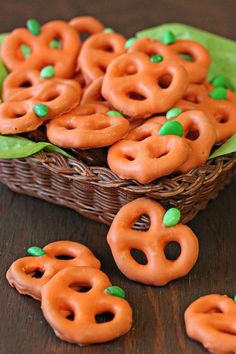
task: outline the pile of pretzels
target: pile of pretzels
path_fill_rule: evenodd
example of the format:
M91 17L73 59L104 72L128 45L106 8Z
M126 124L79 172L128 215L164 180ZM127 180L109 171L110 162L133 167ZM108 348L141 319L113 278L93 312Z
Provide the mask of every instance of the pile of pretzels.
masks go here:
M163 176L179 173L186 173L192 169L201 166L208 158L214 146L221 144L236 132L236 97L228 80L220 73L209 82L206 78L211 61L208 50L193 40L180 40L170 31L166 31L161 40L133 37L129 39L109 28L105 28L101 22L91 17L76 17L69 22L53 21L42 26L34 19L28 20L26 28L16 29L7 36L1 47L1 57L10 73L3 83L2 96L3 102L0 106L0 134L22 134L36 131L43 125L46 129L46 139L61 148L82 150L107 147L106 161L110 169L122 179L133 179L142 184L149 183ZM82 40L86 33L87 39Z

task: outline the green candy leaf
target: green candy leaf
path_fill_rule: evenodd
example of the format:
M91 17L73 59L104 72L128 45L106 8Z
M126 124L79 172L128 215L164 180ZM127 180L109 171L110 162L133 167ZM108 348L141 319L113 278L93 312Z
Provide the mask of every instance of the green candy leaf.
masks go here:
M210 97L217 100L225 100L227 97L227 92L225 88L223 87L216 87L216 88L212 90L209 94Z
M162 55L152 55L154 56L150 57L150 61L154 63L158 63L163 61L163 59L164 59Z
M31 256L38 257L42 256L46 254L44 250L42 248L35 246L33 246L27 249L27 253Z
M116 116L120 117L124 117L120 112L113 110L109 111L105 114L110 117Z
M163 136L166 135L175 135L181 137L182 137L184 133L184 129L181 123L177 121L167 121L167 122L163 124L159 132L159 135Z
M106 27L103 31L105 33L114 33L115 31L111 28L110 27Z
M164 215L163 220L163 224L168 227L171 227L177 225L179 223L181 216L181 212L176 208L169 208Z
M181 114L182 113L182 109L181 109L177 107L173 107L173 108L168 111L167 110L166 117L168 119L170 119L175 118Z
M4 159L5 158L22 158L30 156L37 153L44 149L54 152L56 152L70 159L75 159L75 158L63 150L47 142L34 142L30 140L20 136L6 136L0 135L0 158Z
M111 295L123 298L125 298L125 291L121 288L117 286L109 286L111 287L107 287L105 290L105 292Z
M135 41L136 43L137 38L136 37L132 37L128 39L125 44L125 48L128 49L132 46Z
M222 145L210 155L208 159L210 159L225 155L230 154L234 152L236 152L236 133L230 138Z
M234 301L236 302L236 294L234 297Z

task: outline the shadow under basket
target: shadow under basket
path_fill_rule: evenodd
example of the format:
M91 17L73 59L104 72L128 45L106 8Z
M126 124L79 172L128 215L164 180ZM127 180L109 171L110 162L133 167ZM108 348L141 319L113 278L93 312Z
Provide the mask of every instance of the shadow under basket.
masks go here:
M86 217L106 224L110 224L122 205L140 197L147 197L158 201L166 208L177 207L181 210L183 223L190 221L200 210L204 209L209 201L217 196L219 192L230 180L236 166L236 153L210 160L200 167L192 170L186 174L165 177L147 185L142 185L132 180L122 180L107 168L103 167L89 167L79 160L70 160L58 154L44 151L31 157L16 159L0 159L0 181L16 192L45 200L49 202L71 208ZM143 216L134 226L139 229L144 229L148 227L149 219Z

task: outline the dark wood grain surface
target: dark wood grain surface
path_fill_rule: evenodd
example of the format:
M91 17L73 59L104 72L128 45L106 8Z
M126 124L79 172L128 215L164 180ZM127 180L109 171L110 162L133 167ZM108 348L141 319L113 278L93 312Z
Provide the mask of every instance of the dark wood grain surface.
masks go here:
M185 334L183 319L183 311L193 300L202 295L215 292L225 293L232 297L236 292L235 271L236 237L236 220L235 216L236 176L232 182L190 225L198 236L200 243L200 255L198 263L188 276L161 288L140 285L125 279L115 266L106 242L107 227L84 218L70 210L52 205L45 202L12 193L4 186L0 184L0 265L1 269L0 304L1 308L0 319L0 354L72 354L76 353L89 354L180 354L200 354L205 352L199 344L188 339ZM14 290L9 287L5 279L5 273L12 261L25 255L26 248L32 245L43 245L59 239L68 239L81 242L90 247L102 262L102 268L109 276L113 283L126 289L128 299L134 310L134 322L132 330L126 335L111 343L81 348L58 340L40 312L40 303L28 297L21 296ZM1 0L1 9L0 32L9 31L18 26L23 26L29 17L36 17L42 22L52 19L69 19L75 16L88 14L98 16L107 26L112 27L128 36L141 29L167 22L182 22L202 28L236 40L236 25L235 20L236 4L235 0L222 1L218 0L193 1L187 0L161 0L157 1L143 0L132 1L122 0L99 0L82 1L70 0L50 1L14 0L5 1Z

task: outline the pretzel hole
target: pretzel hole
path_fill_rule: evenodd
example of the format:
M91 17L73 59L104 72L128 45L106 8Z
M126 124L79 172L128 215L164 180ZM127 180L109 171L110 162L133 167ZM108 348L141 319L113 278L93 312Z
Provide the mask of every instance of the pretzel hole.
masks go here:
M129 161L134 161L135 159L136 158L127 153L125 153L124 156L125 159Z
M178 259L181 253L181 249L180 245L176 242L170 242L165 246L164 250L165 256L168 260L174 260Z
M194 141L198 139L200 134L198 133L200 132L196 129L190 129L185 136L185 138L189 140Z
M59 260L71 260L75 258L76 257L69 255L64 254L60 255L57 255L55 258Z
M44 276L44 270L40 268L37 268L32 271L28 272L26 270L26 274L33 278L39 279L42 278L43 274Z
M195 59L190 53L186 52L182 52L178 54L179 57L185 61L190 62L194 62L195 60Z
M202 101L200 97L197 96L197 94L187 94L187 95L183 97L183 100L197 104L201 103L201 101Z
M85 284L72 283L69 287L75 291L80 293L84 293L89 292L92 288L90 284Z
M32 82L28 80L26 80L22 82L19 84L19 87L23 88L27 88L32 87Z
M162 75L158 80L158 84L162 89L166 89L171 85L172 79L172 75L168 74L164 74L166 75Z
M81 42L82 41L86 41L84 40L88 39L91 34L91 33L87 31L84 31L79 33L80 37Z
M109 322L113 320L115 316L113 313L109 312L104 312L100 313L96 315L95 314L95 319L96 323L104 323Z
M210 313L208 314L213 313L223 313L223 311L217 306L214 307L209 309L208 311L204 312L205 313Z
M60 309L60 311L63 317L65 317L67 320L72 321L74 320L75 316L75 315L72 309L66 307L65 309L64 307Z
M100 49L107 52L113 52L114 51L113 46L107 43L103 43L105 44L101 44L100 48L98 49Z
M151 222L150 218L149 216L144 214L145 215L141 215L138 219L137 218L131 227L131 229L135 230L146 231L149 229Z
M69 313L66 317L66 319L70 321L74 321L75 316L74 313L70 312L72 313Z
M147 257L146 256L144 252L140 250L136 249L135 250L134 248L130 250L130 253L133 259L138 263L142 265L147 265L148 263Z
M128 93L128 97L133 100L140 101L142 101L146 99L146 97L141 94L138 93L134 91L132 91Z
M220 113L216 113L215 115L215 119L216 119L218 123L223 124L228 122L229 121L229 117L227 113L226 112L222 112Z

